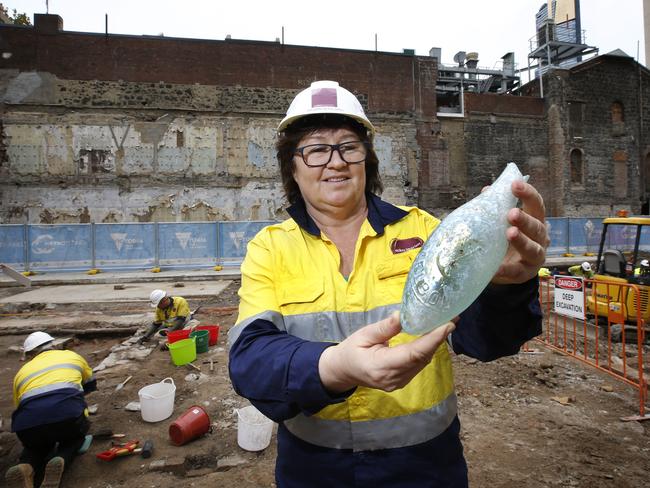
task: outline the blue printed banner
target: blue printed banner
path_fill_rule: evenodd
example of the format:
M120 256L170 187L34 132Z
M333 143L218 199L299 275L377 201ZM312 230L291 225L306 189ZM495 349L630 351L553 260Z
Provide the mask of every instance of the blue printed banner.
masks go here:
M246 248L249 241L263 228L273 223L272 221L259 221L255 222L219 222L219 255L222 263L240 263L243 259L246 253Z
M156 248L155 223L135 224L95 224L95 244L96 266L101 267L127 267L150 266L155 264L156 254Z
M25 243L24 239L25 225L2 225L0 228L0 262L9 266L21 269L25 267Z
M569 248L569 252L576 254L592 253L597 255L599 248L603 226L601 218L568 218L569 230L568 242L570 243Z
M215 265L217 261L217 223L160 223L159 228L159 250L160 254L159 263L163 265L182 265L186 264L203 265Z
M31 269L78 269L87 268L92 265L92 249L91 228L90 224L68 224L64 225L30 225L28 231L28 247L29 265Z
M547 218L547 223L550 241L550 245L547 250L547 254L552 255L560 255L568 252L569 248L569 241L568 222L566 218Z

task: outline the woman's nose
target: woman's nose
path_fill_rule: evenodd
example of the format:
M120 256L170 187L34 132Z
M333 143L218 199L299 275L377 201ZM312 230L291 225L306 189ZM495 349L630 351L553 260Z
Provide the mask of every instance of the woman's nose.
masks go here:
M330 160L328 164L328 167L332 167L339 168L347 166L347 164L343 159L338 149L333 149L332 152Z

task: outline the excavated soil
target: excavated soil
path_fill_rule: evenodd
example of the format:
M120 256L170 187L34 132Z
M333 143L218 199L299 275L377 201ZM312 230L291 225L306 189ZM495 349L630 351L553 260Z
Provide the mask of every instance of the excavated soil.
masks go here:
M526 353L485 364L463 357L455 357L454 362L463 438L470 475L470 485L476 487L615 487L622 488L647 486L650 469L650 422L622 422L620 417L638 414L638 391L605 374L533 342L532 347L538 353ZM237 290L239 285L236 280L217 297L191 301L192 308L203 305L199 317L203 324L220 324L221 330L219 342L195 362L201 369L200 373L188 366L174 367L168 353L155 346L146 357L133 359L97 372L99 391L87 396L88 404L97 404L97 413L91 417L93 432L103 428L126 434L126 439L153 440L153 456L147 459L134 455L107 462L96 459L96 454L111 446L109 440L95 440L87 453L80 456L65 474L63 486L92 488L189 486L196 487L275 487L273 470L276 453L273 437L270 447L261 452L247 452L238 447L236 409L249 404L233 392L227 373L226 333L236 320ZM11 384L14 375L21 365L19 353L10 351L10 347L21 344L26 334L0 335L0 369L3 379L0 385L0 411L3 421L0 430L0 473L18 460L20 445L10 430L12 403ZM0 316L0 321L21 317L26 323L37 314L51 318L53 326L64 328L69 317L77 317L69 327L81 327L78 315L97 311L107 316L151 313L146 305L95 304L91 305L59 305L53 308L31 307L13 311L20 315ZM138 389L171 377L177 387L173 416L156 424L143 422L140 413L124 410L127 403L138 400ZM212 432L179 448L171 444L168 432L169 425L193 405L201 405L209 413ZM94 336L70 334L73 338L68 347L83 355L93 367L103 363L112 348L129 339L128 335L120 337L100 335ZM121 391L115 392L116 385L132 376ZM0 289L0 296L15 293L16 289Z

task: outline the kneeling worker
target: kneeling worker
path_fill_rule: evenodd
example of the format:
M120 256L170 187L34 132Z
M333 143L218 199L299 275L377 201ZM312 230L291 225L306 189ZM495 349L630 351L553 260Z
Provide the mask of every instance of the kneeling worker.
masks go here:
M592 268L590 263L585 261L581 264L572 266L568 268L568 271L571 275L591 279L594 275L595 274Z
M165 336L167 332L181 329L188 325L192 317L187 300L179 296L168 296L164 290L157 289L152 292L150 296L150 301L151 307L155 308L155 315L153 323L145 334L139 341L144 342L148 340L158 331Z
M13 398L16 409L12 416L12 431L16 433L24 448L19 458L20 464L11 467L6 474L7 486L19 488L38 487L59 488L63 470L69 467L83 443L89 428L87 405L83 395L96 390L96 382L92 370L84 358L70 350L54 350L52 346L53 337L41 331L29 334L24 343L24 350L29 360L16 374L13 385Z

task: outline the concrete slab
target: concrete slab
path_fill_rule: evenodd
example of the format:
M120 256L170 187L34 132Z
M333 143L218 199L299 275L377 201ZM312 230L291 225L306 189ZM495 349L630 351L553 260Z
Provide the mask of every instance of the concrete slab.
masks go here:
M209 296L215 296L222 292L231 282L230 280L220 280L216 281L196 281L184 282L184 287L174 287L172 283L159 284L151 283L136 283L126 284L123 289L115 290L113 284L97 284L50 286L21 293L0 299L0 303L42 303L65 304L99 302L107 303L114 302L148 302L150 293L158 287L165 290L171 295L181 296L187 299Z
M225 267L219 271L215 271L211 268L203 269L192 269L166 270L156 273L146 270L110 271L90 275L84 272L41 272L29 277L33 286L73 284L112 284L135 283L143 282L147 283L181 281L194 281L225 280L239 279L241 274L239 265L231 267ZM0 287L7 286L19 286L13 279L4 273L0 273Z

